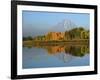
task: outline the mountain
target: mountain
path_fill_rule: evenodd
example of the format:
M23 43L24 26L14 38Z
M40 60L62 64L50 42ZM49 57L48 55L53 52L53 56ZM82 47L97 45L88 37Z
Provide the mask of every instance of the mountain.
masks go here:
M50 33L50 31L57 32L61 32L68 31L76 27L77 25L73 22L70 20L66 19L60 22L56 25L52 27L49 31Z

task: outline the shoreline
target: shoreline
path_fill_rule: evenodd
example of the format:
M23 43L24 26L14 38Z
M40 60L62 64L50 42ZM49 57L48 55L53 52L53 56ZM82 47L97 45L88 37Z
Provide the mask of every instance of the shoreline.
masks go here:
M48 45L85 45L89 44L89 40L88 39L86 40L75 40L61 41L35 41L31 40L23 41L23 45L45 45L43 46Z

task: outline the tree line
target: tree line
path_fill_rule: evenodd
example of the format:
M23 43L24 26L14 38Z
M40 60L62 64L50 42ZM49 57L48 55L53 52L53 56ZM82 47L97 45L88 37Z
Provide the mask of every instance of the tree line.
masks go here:
M60 36L58 36L59 38L56 39L63 40L70 40L77 39L75 40L82 39L89 39L89 30L87 30L82 27L77 27L79 28L74 28L68 31L67 30L64 32L64 36L62 37L59 37L62 35L61 33ZM23 37L23 41L30 40L37 41L35 40L43 41L48 40L49 42L50 38L52 41L52 35L50 35L54 33L51 33L53 32L49 33L46 35L41 35L34 37L29 36L27 37ZM59 31L58 33L60 33ZM55 35L55 37L56 37L56 36Z

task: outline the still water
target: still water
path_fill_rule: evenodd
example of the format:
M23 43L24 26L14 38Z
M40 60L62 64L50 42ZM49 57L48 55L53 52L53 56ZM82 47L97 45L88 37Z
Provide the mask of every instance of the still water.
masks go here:
M29 46L23 47L23 52L22 57L23 55L22 62L23 64L22 65L24 69L35 68L40 68L55 67L66 67L81 66L85 66L89 65L90 56L89 55L89 46L87 45L65 45L67 46L61 45L31 45L33 46Z

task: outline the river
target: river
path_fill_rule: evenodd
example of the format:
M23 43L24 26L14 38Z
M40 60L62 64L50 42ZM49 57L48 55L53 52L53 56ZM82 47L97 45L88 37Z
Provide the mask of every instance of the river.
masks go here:
M36 45L23 47L22 62L23 64L22 65L23 69L36 68L41 68L56 67L66 67L81 66L87 66L91 63L88 62L90 62L89 47L89 46L85 44L86 45L65 45L67 46L63 45Z

